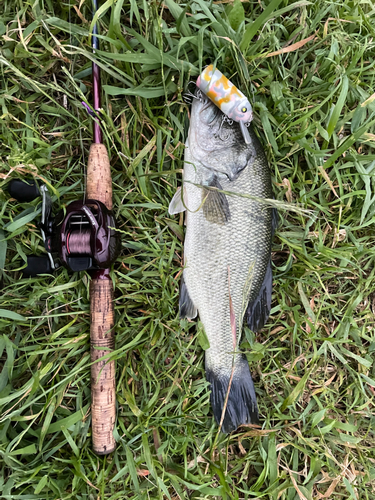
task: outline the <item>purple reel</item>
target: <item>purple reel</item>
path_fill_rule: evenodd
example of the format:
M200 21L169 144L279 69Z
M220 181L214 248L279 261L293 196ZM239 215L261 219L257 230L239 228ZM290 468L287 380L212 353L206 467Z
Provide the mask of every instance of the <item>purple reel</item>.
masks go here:
M45 185L40 185L34 180L25 181L14 178L8 185L8 193L22 203L29 202L41 196L42 200L41 219L39 226L43 239L47 255L28 255L27 260L27 266L23 271L24 276L36 276L40 274L51 274L58 266L53 256L58 255L63 265L72 271L78 271L108 269L120 253L120 239L119 234L116 230L116 222L112 212L108 210L104 204L97 200L75 201L69 204L64 211L60 211L55 218L52 214L52 200Z
M116 224L112 213L106 208L104 204L96 200L81 200L70 203L63 214L62 210L58 215L55 222L54 240L51 246L57 248L62 264L73 271L80 271L94 269L104 269L109 267L119 254L120 246L120 240L115 228Z

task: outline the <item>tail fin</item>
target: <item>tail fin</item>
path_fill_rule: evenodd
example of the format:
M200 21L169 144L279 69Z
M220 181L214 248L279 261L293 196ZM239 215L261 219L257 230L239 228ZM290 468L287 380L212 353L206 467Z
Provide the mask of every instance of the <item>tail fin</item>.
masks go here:
M232 381L224 418L221 430L225 433L229 433L235 430L242 424L259 424L258 410L254 386L246 356L242 355L236 361L235 369ZM211 403L215 419L219 426L220 423L230 379L230 375L216 372L206 365L206 376L211 385Z

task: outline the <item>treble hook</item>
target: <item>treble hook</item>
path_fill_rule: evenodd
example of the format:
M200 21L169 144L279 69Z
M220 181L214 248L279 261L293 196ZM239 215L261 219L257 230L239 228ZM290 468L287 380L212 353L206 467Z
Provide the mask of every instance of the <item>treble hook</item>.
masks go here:
M231 120L224 114L223 113L218 133L218 137L222 140L224 141L228 138L222 135L223 129L223 125L226 121L230 126L233 124L233 120Z
M190 105L192 102L192 100L193 98L202 101L202 94L200 90L199 89L196 96L193 92L192 93L189 89L189 85L192 84L196 86L196 83L192 81L189 81L187 85L186 90L183 94L182 96L184 101L188 104Z
M233 120L228 118L228 116L224 114L223 113L223 117L222 121L225 122L227 122L231 127L233 123Z

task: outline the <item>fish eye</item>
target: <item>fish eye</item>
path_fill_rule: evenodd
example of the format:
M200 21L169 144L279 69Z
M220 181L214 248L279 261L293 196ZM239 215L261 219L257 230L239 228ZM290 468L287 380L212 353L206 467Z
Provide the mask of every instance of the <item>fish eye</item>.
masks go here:
M241 111L244 113L248 110L247 109L246 107L242 107Z

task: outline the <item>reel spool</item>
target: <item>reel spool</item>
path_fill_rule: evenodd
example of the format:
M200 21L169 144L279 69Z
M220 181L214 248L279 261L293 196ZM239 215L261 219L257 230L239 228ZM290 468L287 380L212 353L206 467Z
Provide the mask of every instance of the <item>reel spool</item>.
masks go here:
M40 186L34 181L25 182L14 178L8 186L8 192L20 202L30 202L42 195L42 217L39 225L42 235L47 255L43 256L28 255L27 260L27 266L23 271L24 276L35 276L39 274L50 273L59 266L53 257L58 255L59 259L64 266L74 272L79 271L108 269L120 253L120 241L119 234L116 230L116 222L112 212L108 210L104 204L97 200L75 201L69 204L65 210L61 210L54 218L52 214L52 202L47 189L45 185Z
M115 229L115 221L111 212L107 209L103 203L95 200L88 200L84 202L80 200L71 203L66 209L65 215L62 211L57 217L55 226L58 238L54 248L58 248L61 261L69 270L78 271L100 269L107 269L116 258L119 252L119 241L118 234Z

